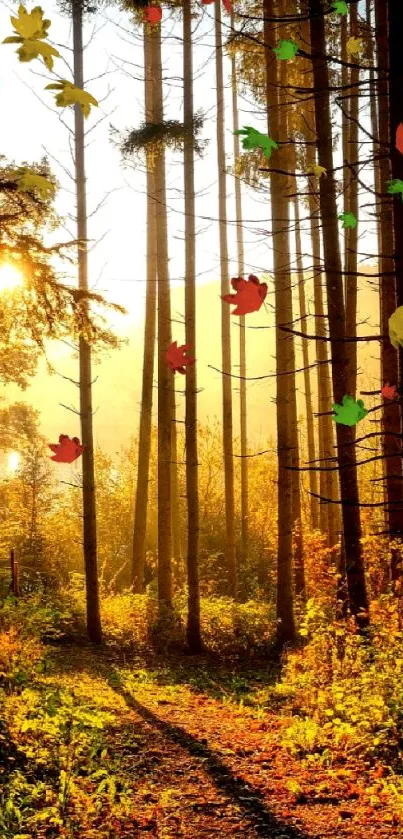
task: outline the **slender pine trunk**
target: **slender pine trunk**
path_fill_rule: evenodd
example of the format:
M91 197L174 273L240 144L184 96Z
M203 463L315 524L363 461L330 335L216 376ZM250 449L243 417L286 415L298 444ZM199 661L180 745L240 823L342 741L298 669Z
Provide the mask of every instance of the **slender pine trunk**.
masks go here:
M172 390L174 386L173 375L166 362L166 353L171 341L171 322L170 289L168 266L168 240L166 206L165 160L165 148L157 151L155 162L155 184L156 206L158 299L158 597L161 617L166 609L172 610L172 563L171 559L172 539L171 477L172 439ZM163 123L163 98L161 44L161 32L158 26L152 28L150 35L151 43L152 65L154 69L152 98L153 108L153 121L159 124Z
M223 389L223 443L224 465L226 538L225 553L228 576L229 595L236 600L237 594L237 564L236 560L234 520L235 515L234 504L233 424L231 370L231 344L230 313L228 304L222 301L221 318ZM221 284L221 296L230 293L227 232L226 183L224 128L225 123L224 107L223 58L221 13L221 3L215 2L216 90L217 116L217 148L219 207L219 229Z
M326 277L328 317L331 348L333 389L334 401L340 403L347 392L351 359L345 349L346 319L343 295L342 270L338 234L338 218L336 196L336 187L333 170L332 132L329 90L329 75L326 54L324 11L321 0L309 0L312 57L315 94L315 109L319 165L324 166L328 175L320 179L320 203L322 220ZM349 426L337 423L337 452L341 493L346 570L350 608L361 630L369 625L369 611L361 539L361 527L356 460L355 455L354 437Z
M358 120L359 112L359 67L353 66L350 71L350 97L348 109L348 134L347 157L344 165L348 170L346 177L347 182L346 199L346 209L358 218L358 191L357 166L353 164L358 160L359 148L358 144L359 136ZM357 271L358 225L354 228L345 229L346 244L345 267L346 334L350 338L356 337L357 331L357 294L358 290ZM356 397L357 378L357 345L354 341L345 346L351 357L348 367L349 372L347 387L347 393ZM352 3L349 8L350 22L349 37L358 37L358 14L357 3ZM355 437L355 427L353 429Z
M241 454L241 563L244 568L248 555L248 471L247 448L247 397L246 374L246 342L245 315L239 318L240 323L239 340L240 368L240 432ZM244 250L242 208L242 198L241 181L239 177L235 177L235 197L238 273L240 277L244 275ZM233 126L233 132L239 131L237 82L236 73L236 58L232 55L231 64L232 98ZM239 136L234 133L234 160L238 160L240 153L240 147ZM231 19L231 26L233 30L234 17L232 12Z
M151 445L154 362L156 327L156 215L154 172L149 161L147 161L147 257L146 298L143 367L137 473L131 575L133 593L143 593L148 499L149 469ZM145 115L147 124L152 122L152 71L150 47L150 37L147 26L144 26L143 38L144 46L145 90Z
M188 366L186 376L186 421L185 425L186 443L186 479L188 530L187 551L188 605L187 630L187 641L189 649L192 653L199 653L202 647L200 620L199 561L199 508L198 475L197 406L197 380L196 363ZM193 353L196 348L196 272L195 263L196 241L195 217L194 156L194 139L189 135L185 142L184 155L185 237L185 318L186 342ZM193 68L191 0L183 0L183 34L184 122L189 128L192 124L194 115L193 106Z
M83 537L86 591L87 632L90 640L94 643L101 643L102 639L97 561L96 497L93 440L92 384L91 348L85 338L80 335L79 344L79 362L81 438L84 449L82 457L83 481ZM84 118L81 108L76 104L74 110L75 177L77 209L78 267L79 289L88 292L87 208L86 199L85 150ZM83 61L83 12L81 0L72 0L74 83L78 88L84 88ZM83 301L83 307L88 307L87 303Z
M284 193L284 176L272 171L270 175L272 228L271 245L273 249L275 288L276 357L277 387L276 405L277 413L278 483L278 541L277 564L277 645L280 647L295 640L295 626L293 604L292 531L293 526L292 505L292 481L291 474L292 456L290 404L290 372L293 368L291 335L280 330L280 325L290 324L292 308L288 229L288 200ZM264 0L264 35L266 78L266 96L268 115L268 133L277 141L283 139L280 135L279 95L277 65L277 60L273 50L275 43L273 25L266 20L279 13L274 0ZM286 169L287 158L284 154L284 147L279 146L279 150L276 154L276 169Z
M305 403L307 430L307 438L308 460L311 466L315 465L316 455L311 381L308 339L301 338L304 374ZM293 198L294 207L296 250L300 319L300 331L307 334L307 315L305 291L305 281L302 254L300 221L298 195ZM313 469L309 474L310 499L309 504L311 529L317 530L319 526L319 513L317 496L318 492L318 473Z
M403 121L402 84L403 80L403 60L401 40L400 36L403 24L403 9L400 4L387 0L387 15L388 27L385 18L385 12L376 5L376 19L377 23L379 58L383 59L388 45L389 86L382 84L381 89L383 94L380 100L380 111L379 118L380 126L386 110L385 94L388 90L389 108L388 137L386 141L386 128L380 135L380 140L389 143L389 153L391 164L392 179L403 179L403 155L395 148L396 129ZM396 280L396 303L398 307L403 306L403 203L396 195L392 202L394 238L394 268ZM394 522L393 535L400 540L403 533L402 519L403 509L401 494L395 485L393 497L393 505L390 509ZM394 582L401 581L402 573L401 550L392 551L392 578ZM403 353L401 348L398 353L398 385L403 388ZM400 464L395 481L402 485L402 463L400 457ZM403 400L400 399L400 433L402 432L403 408ZM385 308L392 303L393 292L390 287L390 294L385 302ZM397 454L397 440L393 437L389 437L390 443L394 440ZM382 241L382 250L384 254L384 243L388 248L390 243ZM382 183L383 188L386 192L386 184ZM383 152L386 146L381 146ZM381 74L386 74L384 69Z

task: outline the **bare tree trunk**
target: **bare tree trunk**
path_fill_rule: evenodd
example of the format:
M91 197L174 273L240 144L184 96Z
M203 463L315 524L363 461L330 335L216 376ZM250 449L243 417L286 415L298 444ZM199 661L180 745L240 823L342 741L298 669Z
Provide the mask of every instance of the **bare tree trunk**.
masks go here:
M308 460L312 467L316 459L313 410L311 382L309 364L309 354L308 339L302 338L302 355L304 372L305 402L307 429L307 438ZM300 317L300 331L307 334L307 314L305 294L305 282L302 255L300 222L298 197L294 196L296 251ZM309 474L310 500L309 504L311 528L315 530L319 527L319 521L318 498L318 487L317 472L313 469Z
M172 610L172 569L171 558L172 536L171 479L172 435L172 401L173 375L166 362L166 352L171 341L171 323L170 290L168 267L168 240L166 210L165 151L163 147L155 157L155 184L156 206L158 296L158 598L162 616L165 606ZM154 70L152 98L153 106L153 120L158 124L163 123L163 96L161 50L161 34L160 27L153 27L150 34L153 66Z
M316 340L318 404L319 448L320 467L324 466L325 462L330 463L329 459L335 457L335 449L333 443L333 430L331 417L329 413L332 409L332 403L329 356L326 342L322 340ZM315 333L320 338L326 336L325 308L323 298L321 249L318 208L317 203L318 196L314 192L314 187L312 182L309 197L309 204L313 261L314 287ZM322 532L327 534L329 548L337 542L337 526L335 504L320 502L320 524ZM338 493L336 473L320 471L319 476L320 496L324 498L336 500ZM313 146L307 146L307 158L311 164L315 162Z
M245 316L240 316L239 348L240 356L240 424L241 450L241 560L244 568L248 552L248 470L247 447L247 402L246 379L246 343ZM238 269L238 274L241 278L244 274L244 253L241 179L235 176L235 197ZM236 58L232 55L231 64L232 96L233 132L239 131L236 67ZM240 152L239 136L234 133L234 156L235 161L239 158ZM234 17L232 11L231 18L231 28L234 29Z
M342 173L343 185L343 212L348 212L348 182L351 178L351 174L347 167L349 143L349 98L350 92L347 88L349 81L349 67L343 64L341 68L341 80L342 90L341 94L342 106L342 120L341 133L342 147L343 169ZM347 53L348 27L348 19L347 15L340 16L340 52L342 61L348 63L349 59ZM344 230L344 258L343 265L346 272L348 241L348 230ZM344 294L346 284L344 279Z
M403 59L401 41L399 37L403 23L403 10L401 6L388 0L387 5L387 20L384 8L380 9L380 2L376 4L376 19L378 39L378 61L384 69L381 75L386 75L386 62L384 58L389 44L389 85L385 82L380 83L380 107L379 118L381 142L389 143L392 179L403 179L403 156L395 147L396 128L403 122L402 92L403 70ZM392 202L394 237L394 268L396 279L396 303L398 307L403 305L403 204L396 195ZM403 510L401 490L398 485L402 486L402 467L401 454L399 468L397 453L401 447L401 441L389 435L389 443L394 449L397 457L390 458L396 466L396 476L390 515L391 531L400 541L403 532L402 519ZM402 576L402 568L401 549L392 552L392 581L399 581ZM393 301L393 290L391 278L382 278L389 281L385 289L383 319L386 320L386 314ZM403 387L403 354L401 348L398 354L399 386ZM382 124L386 114L387 93L389 96L389 131L387 136L386 129ZM390 238L386 241L382 240L382 252L386 258L390 256ZM388 170L386 163L381 161L381 178ZM401 400L399 431L402 432L402 421L403 405ZM383 153L388 146L380 146ZM398 428L395 420L394 428Z
M176 418L176 404L175 377L171 393L171 426L172 440L171 463L171 495L172 517L172 552L175 563L177 584L180 586L183 584L182 551L180 517L179 496L178 471L178 440Z
M349 169L346 175L347 186L346 199L347 211L352 212L358 219L358 190L357 167L352 165L358 158L359 149L358 145L359 135L358 123L359 107L359 66L353 66L350 71L350 97L348 111L349 118L348 125L348 136L347 157L344 165ZM345 229L346 244L345 267L346 334L350 338L356 337L357 309L357 267L358 225L354 228ZM347 351L352 356L348 367L349 371L347 387L347 393L356 397L357 377L357 344L353 342L347 345ZM350 37L357 37L358 12L357 3L352 3L349 8L350 20ZM353 430L355 437L355 426Z
M319 165L324 166L327 172L326 178L320 178L320 203L322 220L326 274L328 316L331 347L333 390L335 402L340 403L347 391L351 358L345 349L346 321L343 293L342 272L338 233L338 222L335 181L333 171L332 132L329 92L329 76L326 57L324 10L320 0L309 0L312 57L315 94L315 107ZM350 427L337 423L337 451L341 492L346 569L350 608L361 630L369 625L369 616L361 538L361 527L354 439Z
M331 376L328 349L325 341L316 340L318 404L318 432L320 466L324 465L325 460L335 456L334 430L330 413L332 409ZM319 196L314 178L310 178L309 207L313 260L314 303L315 315L315 335L326 337L325 311L322 278ZM336 504L320 502L320 530L327 535L329 548L338 544L341 527L341 514ZM339 496L338 482L336 472L319 471L319 491L321 497L336 500ZM310 119L308 125L308 143L306 148L307 162L310 167L316 163L315 147L311 143L316 141L315 112L313 107L310 112ZM310 29L309 20L301 23L303 40L310 51ZM306 69L313 83L311 63Z
M380 173L379 156L379 112L377 96L373 94L370 98L371 132L373 139L374 169L374 177L376 220L378 247L378 273L382 272L382 238L381 231L382 217L381 200L382 182ZM370 68L369 78L372 87L375 83L375 75L376 53L374 39L374 30L372 18L372 5L371 0L366 0L367 45ZM388 334L387 326L385 333L383 322L383 305L382 300L384 283L385 283L379 275L379 314L380 334ZM383 379L383 345L388 344L393 353L396 366L394 381L395 386L398 380L397 365L397 357L388 339L381 343L381 384ZM381 464L382 471L384 500L387 500L387 489L388 457L385 457ZM383 513L383 530L388 527L389 514L385 506ZM393 236L391 207L390 234L392 238L390 252L391 256L393 252ZM400 416L398 404L393 404L398 424ZM382 432L382 444L384 456L386 437ZM383 415L380 421L380 431L384 432L384 420ZM390 270L393 274L392 255L390 261ZM381 98L381 93L378 85L379 99ZM394 293L394 303L397 297ZM391 176L389 170L388 180ZM387 118L386 127L388 132ZM393 310L397 307L393 305ZM387 414L387 410L382 412Z
M228 304L222 301L221 331L222 335L223 399L223 433L225 497L226 539L225 551L229 582L229 596L237 598L237 568L235 548L234 515L234 479L232 402L230 313ZM221 296L230 293L227 232L226 187L224 130L224 98L221 13L221 3L215 2L215 30L217 110L217 147L219 206L219 224L221 279Z
M151 165L147 161L147 273L143 368L137 475L131 575L133 593L144 593L144 574L148 495L149 468L151 444L153 381L156 328L156 212L154 174ZM145 107L146 122L152 122L152 71L150 47L150 36L145 25L144 27Z
M270 175L272 226L272 243L274 258L275 296L277 399L278 493L278 543L277 566L277 643L279 647L295 640L295 627L293 605L292 532L293 523L292 506L292 483L290 467L292 462L291 445L290 398L290 373L293 361L292 345L290 335L280 330L280 325L290 324L292 318L291 279L289 265L288 200L284 193L284 177L272 171ZM275 45L273 25L267 20L278 13L274 0L264 0L264 36L266 75L266 94L268 114L268 132L277 142L280 138L279 93L277 71L277 60L272 51ZM285 169L288 159L280 145L276 157L276 169Z
M188 647L192 653L199 653L202 647L200 620L199 561L199 516L197 414L197 381L196 364L187 367L186 380L186 481L188 520L187 562L188 596L187 639ZM185 236L185 269L186 273L185 294L185 316L186 342L193 352L196 347L196 280L195 257L196 243L195 220L194 157L194 139L190 136L185 142L184 155ZM194 115L193 100L193 68L191 0L184 0L183 9L183 34L184 122L187 127L192 125Z
M84 448L82 457L83 479L83 537L86 590L87 634L92 643L101 643L102 639L97 562L96 502L93 441L91 348L84 337L80 336L79 343L79 361L81 438ZM77 208L77 237L80 242L78 246L78 267L79 289L88 291L87 215L86 196L84 117L80 107L76 104L74 109L75 119L74 133L75 153L75 177ZM74 84L80 88L84 88L83 65L83 36L82 5L81 0L75 0L72 5L74 75ZM83 308L88 306L88 302L82 301Z
M292 486L293 553L295 594L303 597L305 593L305 577L301 509L300 447L298 421L298 409L295 347L294 336L290 335L290 350L291 370L287 376L289 391L291 462L293 470L291 474ZM287 84L287 70L285 62L280 62L279 69L280 88L279 93L279 135L287 137L288 111L283 91ZM283 189L287 197L287 215L289 219L290 201L287 194L294 192L294 185L290 179L283 176ZM284 152L284 158L288 170L295 171L295 150L290 151L288 147ZM292 279L290 270L290 288L288 296L288 309L289 323L293 324ZM279 6L279 12L286 17L287 11L284 0Z

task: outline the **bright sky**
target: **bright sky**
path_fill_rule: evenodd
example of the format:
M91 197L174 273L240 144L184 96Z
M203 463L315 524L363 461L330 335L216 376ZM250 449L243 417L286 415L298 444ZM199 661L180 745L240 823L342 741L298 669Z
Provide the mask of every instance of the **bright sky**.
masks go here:
M109 140L109 124L121 130L138 127L144 119L143 47L141 27L131 25L129 15L112 7L93 16L85 26L85 87L100 101L100 108L93 110L87 122L88 131L86 156L89 218L88 235L94 244L90 256L90 287L130 309L129 319L119 315L113 324L120 331L140 338L144 303L146 230L145 175L142 166L123 170L120 153ZM41 62L19 63L14 45L0 45L0 75L3 118L1 152L18 164L39 160L45 152L62 187L57 199L57 208L64 217L67 229L58 233L57 240L75 238L74 222L75 202L74 185L68 174L73 168L69 145L72 141L73 111L55 107L52 92L43 89L53 78ZM203 108L205 120L202 138L210 141L203 159L196 162L197 263L198 284L217 282L217 313L220 307L219 292L218 198L216 154L214 32L213 6L200 6L200 16L194 23L195 110ZM183 313L182 297L184 266L183 225L183 155L167 152L167 171L169 220L170 275L174 296L174 311ZM270 231L270 204L263 194L243 186L243 203L246 273L262 274L272 269L272 252L270 238L264 231ZM171 20L165 8L162 30L165 93L165 118L182 119L182 25L178 14ZM43 10L52 22L49 36L69 65L56 58L54 68L58 75L72 80L71 28L68 19L59 13L55 2L43 2ZM237 275L235 222L234 180L227 176L228 200L230 275ZM240 97L239 126L250 124L265 131L265 115L253 101ZM376 253L373 222L364 210L360 215L359 231L361 251ZM234 163L230 88L228 86L226 106L226 148L228 165ZM9 16L17 10L18 4L3 3L0 7L0 40L13 33ZM307 255L306 265L311 264L309 239L303 237L303 249ZM229 32L229 18L223 11L223 33ZM368 169L360 176L372 185L372 173ZM224 58L226 78L229 82L230 61ZM65 280L75 282L68 264ZM220 358L215 356L207 360L220 368ZM58 359L68 351L59 344ZM270 367L274 371L274 362L269 351ZM369 122L359 113L366 128ZM238 330L234 330L234 341L238 340ZM220 416L221 408L218 402L216 413ZM334 160L340 165L339 151ZM370 203L366 194L362 203ZM28 12L35 5L27 3ZM361 154L366 157L367 145Z
M100 109L94 109L87 123L89 132L86 162L88 183L88 207L91 214L102 200L105 204L89 221L89 236L93 241L104 237L92 251L90 267L91 285L98 290L111 292L114 300L128 306L138 315L142 305L145 270L145 176L141 165L135 170L122 168L120 153L109 140L109 123L121 130L138 127L144 118L142 65L143 51L141 28L131 25L129 15L112 8L99 12L85 26L85 44L91 40L85 53L86 88L100 101ZM2 112L13 116L5 121L2 132L2 152L17 161L38 159L46 151L61 185L57 206L62 215L73 214L74 208L73 184L61 166L72 172L68 130L62 123L73 126L72 109L61 111L54 104L52 93L43 90L50 75L40 61L20 64L12 44L1 49ZM203 160L196 163L198 234L197 270L199 282L210 282L219 277L218 231L213 219L217 217L215 106L214 33L212 10L201 7L201 18L195 22L197 43L194 51L195 73L195 110L202 107L206 115L203 136L210 141ZM170 237L170 268L172 285L183 283L183 182L182 153L167 153ZM165 10L162 30L166 118L182 119L182 53L180 20L169 20ZM267 245L259 234L245 230L247 268L256 272L267 270ZM54 44L71 44L71 30L68 20L59 14L53 1L42 6L52 22L49 39ZM270 205L245 189L244 216L258 227L268 227ZM240 124L251 123L265 128L255 104L241 101ZM11 34L9 15L19 4L3 3L0 9L0 33ZM231 108L228 100L226 134L228 164L232 163ZM234 220L234 198L233 179L228 177L228 218ZM230 224L230 253L235 256L230 269L236 272L235 228ZM57 58L53 69L61 75L72 79L71 72ZM69 49L59 49L70 66L72 58ZM228 16L223 14L223 30L228 31ZM74 236L74 224L66 220L70 231Z

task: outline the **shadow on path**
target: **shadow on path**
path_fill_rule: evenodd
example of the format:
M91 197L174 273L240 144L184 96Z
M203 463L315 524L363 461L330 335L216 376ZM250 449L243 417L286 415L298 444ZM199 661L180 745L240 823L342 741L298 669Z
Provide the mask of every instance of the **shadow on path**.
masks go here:
M129 707L136 711L141 718L160 732L166 737L176 744L187 750L189 754L202 760L202 769L209 774L217 787L236 802L250 822L258 835L267 839L275 839L280 836L286 839L320 839L312 833L307 834L299 829L275 817L266 806L263 795L251 785L236 776L229 767L222 762L206 744L187 732L179 726L163 720L136 700L122 685L118 671L111 671L108 681L111 687L123 697Z

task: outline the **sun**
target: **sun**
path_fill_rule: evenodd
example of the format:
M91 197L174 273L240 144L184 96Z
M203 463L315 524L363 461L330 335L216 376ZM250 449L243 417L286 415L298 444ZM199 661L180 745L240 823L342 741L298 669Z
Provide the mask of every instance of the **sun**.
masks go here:
M7 467L9 472L14 472L18 469L20 461L20 455L18 452L12 451L8 456L7 463Z
M2 263L0 266L0 292L4 290L12 290L22 285L23 277L19 269L13 265L9 263Z

